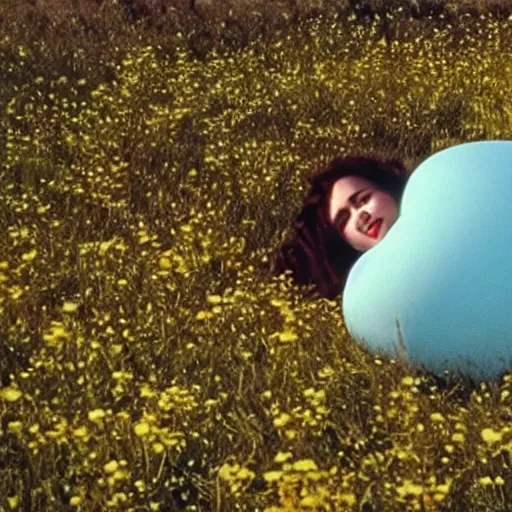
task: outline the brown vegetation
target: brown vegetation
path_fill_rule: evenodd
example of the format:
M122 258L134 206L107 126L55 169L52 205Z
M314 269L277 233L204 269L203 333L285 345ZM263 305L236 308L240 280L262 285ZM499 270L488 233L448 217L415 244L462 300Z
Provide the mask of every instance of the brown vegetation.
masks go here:
M353 152L404 160L411 169L428 154L460 141L512 137L510 24L491 16L408 20L400 12L388 22L400 30L386 40L381 17L361 23L357 16L327 15L272 32L263 39L239 22L216 24L189 12L148 3L132 18L114 2L6 1L0 2L0 106L0 376L0 509L30 511L160 510L165 511L441 511L470 512L506 510L512 498L511 446L512 382L510 376L471 388L459 378L436 381L419 368L366 351L346 334L338 301L306 301L306 290L269 276L269 257L285 238L302 200L307 176L338 154ZM267 14L277 28L280 18Z

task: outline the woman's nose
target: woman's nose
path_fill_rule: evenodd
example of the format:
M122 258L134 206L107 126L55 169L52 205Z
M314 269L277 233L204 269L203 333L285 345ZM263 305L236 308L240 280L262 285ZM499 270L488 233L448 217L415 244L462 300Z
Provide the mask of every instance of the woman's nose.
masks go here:
M368 212L364 211L363 211L359 214L358 223L358 229L362 229L365 224L367 223L369 218L370 218L370 214Z

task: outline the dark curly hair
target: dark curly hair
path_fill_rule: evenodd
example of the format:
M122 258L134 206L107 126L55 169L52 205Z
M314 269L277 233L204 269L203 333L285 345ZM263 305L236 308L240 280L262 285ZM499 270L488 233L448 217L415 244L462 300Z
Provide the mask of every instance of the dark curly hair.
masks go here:
M278 275L291 270L292 280L297 285L315 285L306 296L313 298L323 297L329 300L337 300L341 294L351 267L362 253L353 248L331 225L328 219L327 208L333 184L340 178L352 175L360 176L374 183L393 197L399 205L409 174L401 161L394 159L385 161L361 156L335 157L327 168L307 179L311 186L301 211L296 217L294 224L296 233L293 239L283 243L272 261L271 274Z

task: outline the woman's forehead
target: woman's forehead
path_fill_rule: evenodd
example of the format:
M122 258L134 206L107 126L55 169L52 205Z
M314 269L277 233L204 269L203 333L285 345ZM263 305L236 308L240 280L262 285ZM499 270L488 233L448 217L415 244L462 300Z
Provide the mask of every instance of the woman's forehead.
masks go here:
M375 188L375 183L372 182L362 177L353 175L349 176L346 176L339 179L333 184L331 194L329 208L329 218L332 222L338 210L348 205L348 200L350 196L362 189L370 187Z

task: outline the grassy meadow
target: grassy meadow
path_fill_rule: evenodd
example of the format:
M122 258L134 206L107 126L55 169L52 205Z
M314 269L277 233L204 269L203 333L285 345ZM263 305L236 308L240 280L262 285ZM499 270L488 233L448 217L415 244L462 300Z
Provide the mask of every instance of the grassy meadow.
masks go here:
M270 257L287 237L306 191L306 178L337 154L360 153L403 159L411 170L432 152L463 141L512 138L512 21L487 15L401 20L393 41L382 36L379 19L362 24L354 17L320 16L266 38L256 37L242 48L216 47L199 55L189 47L190 34L125 24L122 14L107 32L86 30L75 17L45 30L33 20L1 25L0 38L0 228L0 510L39 511L388 511L507 511L512 501L512 376L469 389L461 379L444 385L419 369L370 353L356 344L345 331L339 301L310 300L284 276L269 276Z

